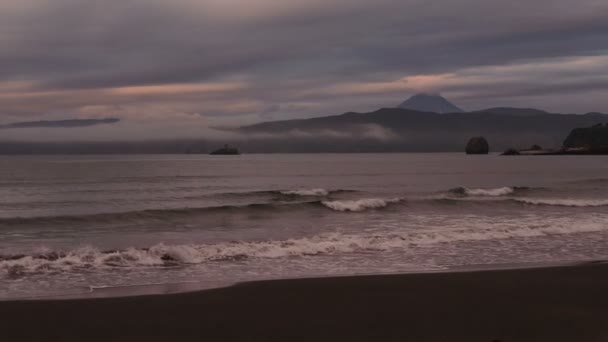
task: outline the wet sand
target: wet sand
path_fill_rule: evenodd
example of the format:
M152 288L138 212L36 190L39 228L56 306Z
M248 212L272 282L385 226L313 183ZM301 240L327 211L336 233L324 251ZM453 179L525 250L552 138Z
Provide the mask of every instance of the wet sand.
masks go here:
M251 341L467 341L501 342L546 341L590 342L608 341L608 265L600 263L584 265L511 270L302 279L246 283L220 289L178 294L98 299L20 301L0 302L0 335L2 341Z

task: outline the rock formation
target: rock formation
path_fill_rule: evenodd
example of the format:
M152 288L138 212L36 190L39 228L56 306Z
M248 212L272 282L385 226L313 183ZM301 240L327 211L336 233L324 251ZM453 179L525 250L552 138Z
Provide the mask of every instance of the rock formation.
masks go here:
M488 154L489 152L489 145L487 140L483 137L475 137L470 139L466 147L466 153L469 154Z
M518 150L513 148L510 148L508 149L502 153L502 155L507 156L519 155L521 154Z
M608 154L608 125L597 124L592 127L586 128L577 128L571 131L571 132L563 143L563 149L567 152L575 152L597 154Z

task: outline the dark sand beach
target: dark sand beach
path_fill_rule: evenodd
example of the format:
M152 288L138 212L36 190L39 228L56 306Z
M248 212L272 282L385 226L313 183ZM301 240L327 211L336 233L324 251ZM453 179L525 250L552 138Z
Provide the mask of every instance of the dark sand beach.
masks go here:
M247 283L220 289L178 294L99 299L21 301L0 302L1 337L3 341L419 341L587 341L608 341L608 264L591 263L582 265L510 270L345 277L270 281Z

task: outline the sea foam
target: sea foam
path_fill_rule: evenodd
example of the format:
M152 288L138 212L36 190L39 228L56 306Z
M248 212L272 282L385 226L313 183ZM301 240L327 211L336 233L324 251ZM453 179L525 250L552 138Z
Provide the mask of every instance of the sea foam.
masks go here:
M317 189L303 189L297 190L281 191L279 192L283 195L290 196L317 196L321 197L328 196L331 192L325 189L319 188Z
M470 188L461 187L450 190L451 194L452 193L463 196L479 196L496 197L510 195L515 192L516 188L512 187L504 187L484 189L485 188Z
M514 198L514 200L520 203L532 205L547 206L579 207L597 207L608 206L608 200L598 199L554 199L548 198L544 199L538 198Z
M459 229L416 231L396 231L358 234L328 233L307 237L282 240L229 242L214 244L170 245L160 244L147 248L132 248L115 251L102 251L92 247L86 247L64 252L0 257L0 279L4 277L15 278L34 273L84 271L99 268L161 267L201 264L208 262L227 262L251 259L269 259L364 252L399 250L446 243L470 241L499 240L569 234L596 232L608 230L603 216L596 219L582 222L566 219L545 224L511 225L502 225L491 227L474 227Z
M391 204L399 202L403 200L398 198L392 199L370 198L368 199L351 200L331 201L322 201L321 203L325 206L331 209L336 211L347 212L359 212L364 211L370 209L378 209L386 207Z

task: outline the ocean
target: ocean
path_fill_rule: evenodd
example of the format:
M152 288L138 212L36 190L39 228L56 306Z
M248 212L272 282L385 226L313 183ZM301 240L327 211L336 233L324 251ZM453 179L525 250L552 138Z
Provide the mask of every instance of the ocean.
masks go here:
M251 280L365 274L442 271L464 268L497 268L520 265L600 260L608 258L608 157L598 156L469 156L459 153L427 154L310 154L222 156L192 155L54 156L17 156L0 158L0 299L87 295L98 290L162 284L191 284L198 288L210 288Z

